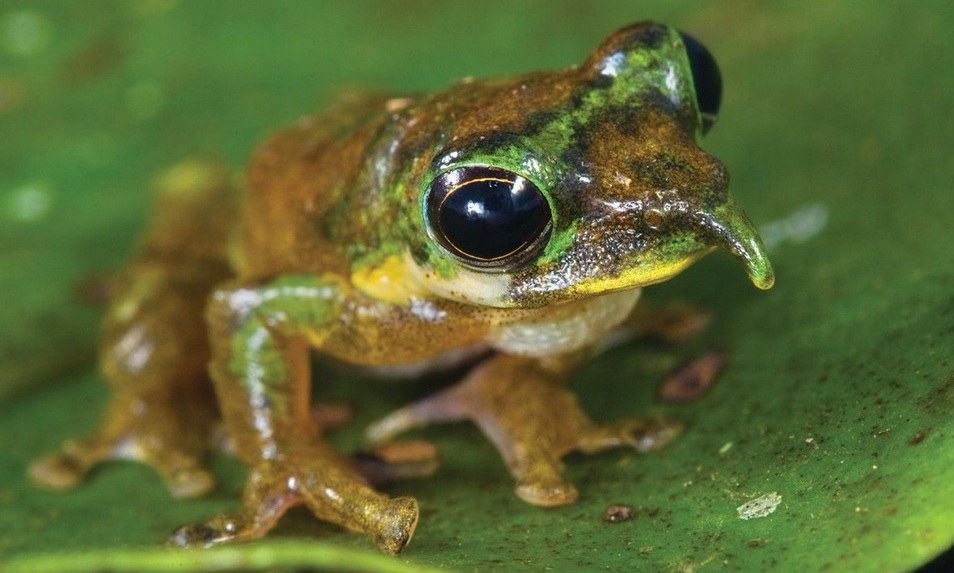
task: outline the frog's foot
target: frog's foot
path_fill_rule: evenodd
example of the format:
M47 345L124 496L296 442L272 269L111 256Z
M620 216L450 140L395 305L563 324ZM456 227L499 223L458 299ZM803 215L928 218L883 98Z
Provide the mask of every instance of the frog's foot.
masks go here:
M392 499L371 489L345 460L324 447L313 447L306 450L296 450L278 459L264 462L251 471L244 491L242 509L236 514L218 517L206 522L185 525L174 531L167 544L176 547L207 547L226 542L254 540L265 535L289 508L303 503L319 518L339 525L350 530L366 533L379 548L393 554L400 552L413 535L419 516L417 503L413 498L403 497Z
M648 302L640 302L622 325L623 332L639 337L653 337L672 343L687 341L702 333L712 323L712 313L694 307L686 303L678 301L654 305Z
M60 451L35 460L29 467L29 478L38 485L56 490L68 490L76 487L99 463L116 460L130 460L146 464L156 470L163 479L172 495L177 498L189 498L203 495L214 487L214 478L204 467L202 461L207 445L209 424L186 418L187 414L152 405L137 415L129 407L120 415L115 403L99 432L85 438L65 441Z
M565 388L562 377L529 358L501 355L488 360L474 369L460 384L392 413L368 428L367 437L373 442L382 442L404 431L432 423L468 419L474 422L498 449L517 482L516 494L530 504L552 506L572 503L578 496L576 488L563 479L563 457L574 450L590 454L617 447L631 447L642 453L657 449L679 434L678 424L656 419L625 421L602 425L592 423L580 407L574 394Z

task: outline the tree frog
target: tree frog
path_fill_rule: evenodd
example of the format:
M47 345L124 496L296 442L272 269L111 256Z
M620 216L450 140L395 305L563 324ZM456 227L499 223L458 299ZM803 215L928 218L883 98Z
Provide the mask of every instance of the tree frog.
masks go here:
M580 66L499 79L464 80L434 95L353 98L273 136L253 158L241 193L232 193L228 177L210 167L189 163L166 176L154 221L122 278L104 321L100 363L113 392L99 430L32 464L31 475L39 483L62 489L74 487L91 468L107 459L133 459L156 468L177 498L201 495L214 484L202 461L219 418L248 475L239 512L176 529L169 542L178 546L203 546L264 536L288 508L303 503L316 517L368 535L381 550L397 554L411 538L418 521L417 501L379 492L350 460L327 445L312 411L310 349L343 361L381 369L434 366L470 357L473 364L461 382L388 415L366 429L369 441L382 443L413 427L466 419L475 423L502 455L522 500L545 507L573 502L578 491L563 478L562 457L572 451L591 453L621 446L653 451L675 435L678 427L662 420L624 420L609 424L592 423L565 384L570 372L630 321L642 287L667 280L721 245L740 260L757 288L771 288L774 275L753 225L728 195L728 171L698 144L717 116L722 84L714 59L699 42L671 27L646 21L625 27L606 38Z

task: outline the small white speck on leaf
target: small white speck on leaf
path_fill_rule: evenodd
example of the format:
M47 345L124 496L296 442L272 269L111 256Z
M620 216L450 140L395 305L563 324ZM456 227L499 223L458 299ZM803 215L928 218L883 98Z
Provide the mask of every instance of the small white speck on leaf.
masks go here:
M781 502L782 498L777 492L771 492L749 501L745 503L737 508L738 515L740 519L745 520L764 517L773 513Z
M49 213L52 207L52 194L48 185L42 182L30 182L15 189L7 195L5 203L6 209L14 220L30 223L41 220Z
M734 444L730 441L731 442L726 442L718 451L719 454L722 455L726 454L729 450L731 450Z
M797 244L803 243L817 235L826 227L829 216L827 208L820 204L810 204L795 211L786 217L766 224L760 228L760 234L767 249L772 250L786 242Z

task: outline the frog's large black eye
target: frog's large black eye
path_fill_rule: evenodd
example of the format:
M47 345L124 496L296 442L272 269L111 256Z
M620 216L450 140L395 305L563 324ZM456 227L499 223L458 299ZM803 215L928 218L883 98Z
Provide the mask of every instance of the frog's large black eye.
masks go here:
M551 212L546 198L532 182L511 172L501 169L475 166L456 169L439 176L431 185L426 198L427 216L431 231L441 244L458 258L469 265L490 270L509 270L527 261L541 250L549 234L551 219Z
M697 103L701 112L703 124L703 133L707 132L716 121L722 98L722 79L717 63L706 47L690 35L680 32L684 44L686 48L695 87Z

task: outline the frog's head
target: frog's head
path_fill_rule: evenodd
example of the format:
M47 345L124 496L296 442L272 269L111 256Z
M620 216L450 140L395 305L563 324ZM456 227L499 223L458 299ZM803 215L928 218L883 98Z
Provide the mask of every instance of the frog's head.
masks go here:
M741 260L752 282L759 288L770 289L775 278L759 237L744 213L729 197L726 167L699 147L698 141L714 122L721 95L721 83L716 63L700 43L670 27L643 22L621 29L604 41L582 65L562 71L460 87L457 96L447 96L444 108L452 108L453 128L443 130L441 145L417 180L419 216L428 239L412 256L415 271L429 290L447 298L496 307L534 307L658 283L672 277L720 245Z

